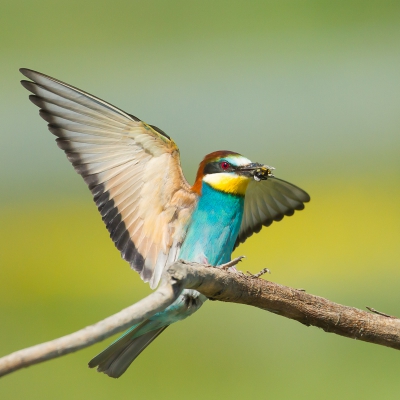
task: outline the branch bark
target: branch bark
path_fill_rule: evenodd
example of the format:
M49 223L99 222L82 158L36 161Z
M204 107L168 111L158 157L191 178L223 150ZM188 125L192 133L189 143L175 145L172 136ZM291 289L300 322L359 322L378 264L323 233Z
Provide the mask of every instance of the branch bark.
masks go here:
M244 304L266 310L300 322L308 326L315 326L339 335L385 346L400 350L400 319L382 313L375 314L335 303L323 298L252 276L229 272L219 268L206 267L202 265L179 260L169 267L165 274L161 285L157 290L137 303L104 320L69 335L38 345L15 352L0 359L0 377L22 368L67 354L92 345L150 317L172 303L184 288L197 290L212 300Z

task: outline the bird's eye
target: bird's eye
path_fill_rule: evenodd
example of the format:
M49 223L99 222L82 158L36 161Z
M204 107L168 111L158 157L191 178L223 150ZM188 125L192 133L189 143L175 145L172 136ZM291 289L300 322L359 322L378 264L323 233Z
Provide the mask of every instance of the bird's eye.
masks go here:
M221 169L225 171L229 169L230 168L230 164L228 162L224 161L220 163L220 165Z

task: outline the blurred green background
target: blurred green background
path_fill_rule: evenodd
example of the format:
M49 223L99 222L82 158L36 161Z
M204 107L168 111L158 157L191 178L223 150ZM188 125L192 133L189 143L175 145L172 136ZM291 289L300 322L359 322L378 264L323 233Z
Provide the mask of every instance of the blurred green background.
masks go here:
M306 189L313 199L305 210L262 231L235 252L248 257L239 267L255 272L265 267L272 269L269 279L360 308L368 306L400 316L399 176L400 158L400 2L396 1L104 1L2 1L0 5L0 107L1 123L0 150L0 355L64 335L101 319L142 298L149 290L121 258L112 244L83 181L74 172L20 85L19 67L33 68L84 89L165 130L180 146L184 171L191 182L200 159L212 150L229 149L276 167L276 175ZM251 307L209 302L193 317L170 328L141 355L122 378L116 381L87 368L87 361L105 347L110 340L74 354L11 374L0 380L0 399L184 399L270 398L275 399L399 399L400 387L400 353L395 350L342 338Z

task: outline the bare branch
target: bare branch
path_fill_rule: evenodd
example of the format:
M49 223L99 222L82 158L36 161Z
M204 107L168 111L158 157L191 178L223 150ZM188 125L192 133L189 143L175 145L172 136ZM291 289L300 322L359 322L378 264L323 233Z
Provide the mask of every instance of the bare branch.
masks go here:
M70 353L89 346L148 318L169 305L176 299L183 288L197 290L212 300L245 304L263 309L298 321L308 326L312 325L332 333L393 348L400 349L400 319L378 312L372 313L334 303L326 299L306 293L298 289L294 289L240 273L229 272L218 268L212 268L179 260L170 267L163 277L163 282L156 291L137 303L102 321L69 335L13 353L0 359L0 377L22 368Z
M93 325L84 328L78 331L51 341L30 347L13 353L0 359L0 377L19 369L68 354L92 345L128 328L133 325L141 322L170 305L178 296L182 289L182 285L185 281L178 272L175 279L174 271L172 269L168 276L164 278L163 282L157 290L133 305Z
M400 319L393 317L389 318L385 315L374 314L354 308L338 304L317 296L306 293L302 290L290 288L276 283L240 274L230 274L216 268L208 269L204 267L186 264L185 268L188 275L194 274L193 268L197 274L200 284L189 287L197 290L212 300L245 304L257 307L298 321L307 326L315 326L323 329L324 331L359 340L382 345L400 350Z

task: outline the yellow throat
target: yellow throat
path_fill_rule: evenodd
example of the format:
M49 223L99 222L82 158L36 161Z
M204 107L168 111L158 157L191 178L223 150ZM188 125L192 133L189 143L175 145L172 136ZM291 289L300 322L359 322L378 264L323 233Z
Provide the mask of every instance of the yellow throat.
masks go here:
M251 178L243 176L236 175L231 173L217 173L206 175L202 180L207 183L216 190L231 194L237 195L244 196L249 183Z

